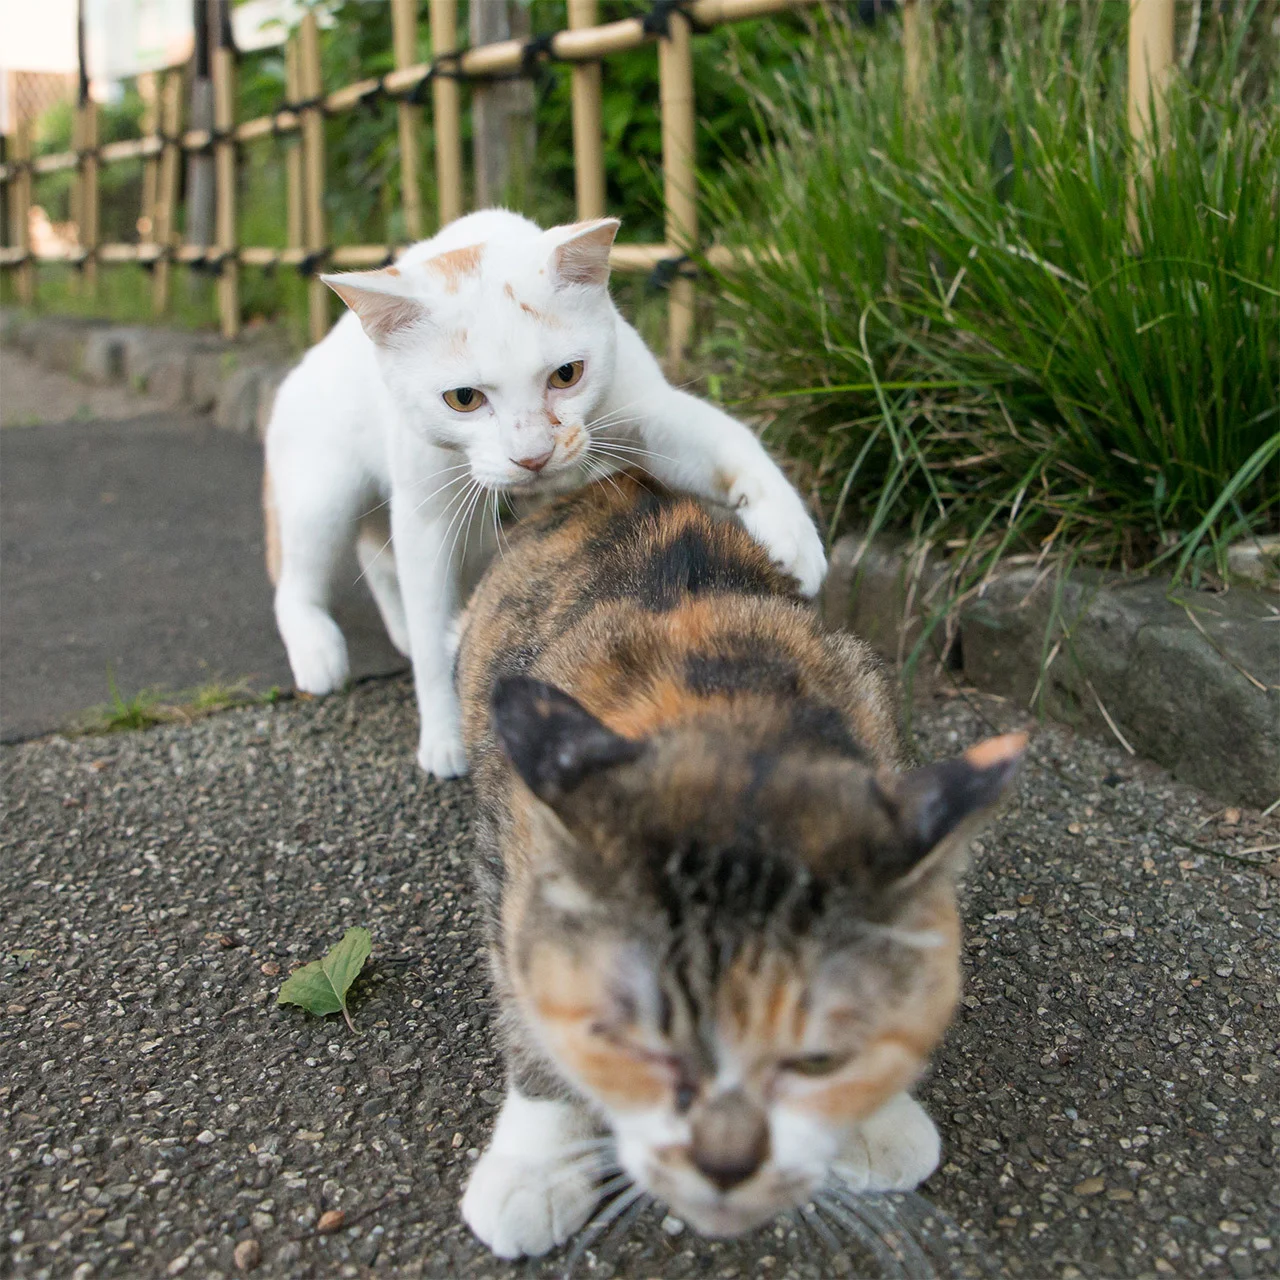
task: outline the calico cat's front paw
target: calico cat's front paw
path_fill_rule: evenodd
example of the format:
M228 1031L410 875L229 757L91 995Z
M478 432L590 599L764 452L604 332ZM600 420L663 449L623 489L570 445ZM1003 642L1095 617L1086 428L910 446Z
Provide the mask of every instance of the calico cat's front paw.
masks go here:
M798 495L788 488L776 494L754 498L744 495L737 502L738 514L748 532L768 551L772 559L796 579L803 595L810 597L816 595L826 575L827 565L822 540Z
M420 766L426 773L440 779L448 779L465 775L468 769L465 751L460 733L456 729L446 730L431 730L424 724L420 737L417 759Z
M880 1110L857 1126L840 1158L839 1173L855 1191L911 1191L926 1180L938 1166L941 1152L941 1141L935 1125L918 1102L903 1092L888 1101Z
M475 1235L499 1257L538 1256L563 1243L587 1221L600 1198L594 1173L598 1163L582 1151L582 1139L592 1131L589 1119L575 1104L562 1101L528 1099L513 1088L508 1092L490 1144L473 1169L461 1205L462 1216Z
M462 1216L475 1235L498 1257L509 1258L541 1255L566 1242L588 1220L598 1201L597 1185L585 1174L568 1172L557 1158L520 1160L490 1147L475 1166L461 1204Z

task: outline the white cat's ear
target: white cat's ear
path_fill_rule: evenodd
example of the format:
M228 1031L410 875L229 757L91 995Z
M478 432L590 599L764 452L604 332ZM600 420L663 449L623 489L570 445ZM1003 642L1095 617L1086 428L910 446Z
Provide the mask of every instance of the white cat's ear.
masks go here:
M551 266L557 284L604 286L609 279L609 255L621 222L615 218L605 218L553 228L545 234L555 243L551 255Z
M321 280L332 289L358 317L367 336L376 343L383 343L412 326L425 317L425 308L418 299L407 296L398 268L391 266L379 270L321 275Z

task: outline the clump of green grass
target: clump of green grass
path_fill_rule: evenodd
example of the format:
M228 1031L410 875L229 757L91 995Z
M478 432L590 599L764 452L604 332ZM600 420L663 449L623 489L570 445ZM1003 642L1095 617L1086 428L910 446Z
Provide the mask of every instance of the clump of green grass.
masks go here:
M708 222L743 251L717 281L742 396L771 417L784 446L805 463L832 525L893 526L960 552L981 572L1002 556L1058 548L1099 563L1220 570L1230 541L1277 529L1280 487L1280 92L1264 33L1278 6L1256 0L1235 26L1205 30L1189 70L1175 80L1149 181L1138 181L1130 226L1127 185L1139 162L1125 121L1125 5L1033 3L1010 4L989 40L960 25L936 26L924 94L915 112L903 103L901 46L893 39L826 25L805 50L807 82L743 74L755 89L764 140L707 183Z
M279 688L273 687L265 693L255 692L247 678L229 682L217 680L187 690L167 692L156 688L144 689L127 696L120 692L113 673L108 671L109 700L88 709L75 718L68 729L74 734L95 735L148 729L161 724L186 723L218 711L239 707L274 703L279 697Z

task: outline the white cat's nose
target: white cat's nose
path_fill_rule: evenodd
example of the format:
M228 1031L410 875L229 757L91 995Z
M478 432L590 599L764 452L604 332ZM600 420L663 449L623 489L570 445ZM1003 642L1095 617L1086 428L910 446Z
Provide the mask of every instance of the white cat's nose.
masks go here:
M515 465L535 473L540 472L550 460L554 452L554 446L543 453L533 456L511 460Z

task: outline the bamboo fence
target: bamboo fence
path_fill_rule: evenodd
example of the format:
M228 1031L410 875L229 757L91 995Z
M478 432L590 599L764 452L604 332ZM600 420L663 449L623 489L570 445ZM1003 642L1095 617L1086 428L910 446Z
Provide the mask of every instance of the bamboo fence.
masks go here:
M615 244L610 262L617 271L647 272L663 266L670 277L668 361L678 368L686 353L693 325L694 279L683 267L699 246L695 161L696 116L691 42L697 33L722 25L820 5L832 0L652 0L646 14L599 25L597 0L568 0L569 28L531 41L509 40L466 49L458 48L457 0L428 0L432 61L415 62L419 0L392 0L394 71L324 91L317 20L309 11L286 46L286 103L275 113L237 123L234 118L235 62L231 48L214 50L214 129L181 129L181 71L164 72L144 120L150 131L138 139L99 144L97 106L86 100L78 110L74 151L33 157L28 124L6 139L0 182L7 187L10 218L0 264L16 273L18 299L29 306L36 298L38 265L59 262L80 266L85 290L93 293L99 263L139 263L154 269L153 306L158 315L169 306L171 263L213 271L218 275L218 313L223 334L232 338L240 331L239 268L293 267L309 279L309 333L318 342L330 325L330 295L317 274L324 269L383 265L404 245L330 245L326 234L324 120L384 96L395 100L406 230L414 239L427 234L416 178L424 138L423 95L430 84L438 199L438 226L464 213L461 82L534 75L544 62L570 66L577 216L589 220L606 212L600 60L653 43L658 45L665 231L663 244ZM302 141L287 153L286 247L242 245L237 238L237 147L295 133ZM1136 138L1147 139L1173 59L1173 0L1130 0L1130 123ZM138 158L146 161L144 239L138 243L103 242L99 236L99 166ZM27 227L36 177L77 170L73 201L80 237L75 249L35 254ZM201 246L178 241L178 170L182 153L211 153L216 157L217 193L214 244ZM927 46L928 0L902 0L906 98L919 110Z

